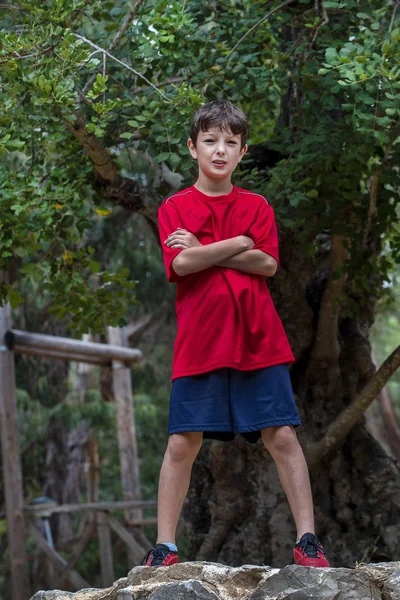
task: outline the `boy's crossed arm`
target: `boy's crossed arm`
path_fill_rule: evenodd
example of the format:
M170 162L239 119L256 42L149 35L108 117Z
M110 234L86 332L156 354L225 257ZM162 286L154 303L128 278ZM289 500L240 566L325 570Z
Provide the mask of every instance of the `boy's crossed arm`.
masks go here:
M251 249L235 255L223 262L218 264L217 266L231 268L244 272L266 276L273 276L277 269L277 262L275 258L259 249Z
M172 263L175 272L181 276L201 271L212 266L217 266L235 269L239 271L266 276L272 276L276 272L277 262L273 257L260 250L253 250L254 243L252 239L246 236L242 235L206 245L202 245L194 235L182 228L177 228L177 230L168 236L164 243L171 248L184 248L175 258Z

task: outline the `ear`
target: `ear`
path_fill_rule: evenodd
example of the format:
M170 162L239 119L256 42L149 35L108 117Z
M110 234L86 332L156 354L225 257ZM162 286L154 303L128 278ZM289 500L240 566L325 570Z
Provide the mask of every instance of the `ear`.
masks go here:
M248 146L247 144L241 149L240 153L239 162L241 161L244 155L247 151L248 150Z
M193 159L197 159L197 151L195 146L190 137L187 142L187 145L190 153Z

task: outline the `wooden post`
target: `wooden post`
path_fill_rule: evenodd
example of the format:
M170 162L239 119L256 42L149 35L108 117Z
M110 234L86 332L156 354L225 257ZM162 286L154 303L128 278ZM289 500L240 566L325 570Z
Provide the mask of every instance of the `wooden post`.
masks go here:
M117 360L113 360L112 364L113 392L115 398L116 408L117 427L121 474L123 500L141 500L141 492L138 454L132 393L131 371L129 367ZM115 346L126 346L126 340L121 328L108 327L108 342ZM133 521L142 520L142 511L137 509L125 510L125 518L128 525Z
M4 341L4 337L7 330L11 329L11 309L9 304L0 308L0 424L2 451L4 489L8 536L8 543L10 562L13 600L27 600L27 584L26 565L24 509L21 461L17 420L16 389L14 353L7 348ZM0 281L5 280L4 274L0 273Z
M84 588L90 588L90 584L77 572L73 569L69 571L65 569L68 565L67 561L53 548L48 543L39 530L31 523L29 523L29 529L32 536L38 545L53 562L64 571L65 578L69 580L77 591Z
M102 587L108 587L112 585L114 581L114 577L113 560L111 540L111 534L107 514L101 511L96 511L97 527L100 549L101 574L102 578Z
M140 565L144 555L142 546L138 542L126 528L113 516L109 515L108 520L110 526L125 543L127 545L132 557L134 564Z

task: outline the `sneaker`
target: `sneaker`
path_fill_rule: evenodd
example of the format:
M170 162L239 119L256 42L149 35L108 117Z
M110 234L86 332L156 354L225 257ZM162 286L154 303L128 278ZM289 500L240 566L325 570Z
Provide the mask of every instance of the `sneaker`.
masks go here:
M147 553L142 562L142 565L151 566L169 566L175 564L179 562L178 553L169 549L169 547L164 544L157 544L154 548Z
M294 550L294 561L297 565L313 567L331 567L327 559L322 545L315 534L311 533L305 533L295 545Z

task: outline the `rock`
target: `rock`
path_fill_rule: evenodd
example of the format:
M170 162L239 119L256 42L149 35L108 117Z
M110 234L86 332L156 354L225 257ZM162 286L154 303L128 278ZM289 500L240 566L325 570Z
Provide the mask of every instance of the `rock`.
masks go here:
M206 588L202 582L193 580L176 583L168 583L160 586L155 590L151 592L143 590L138 591L136 587L130 587L120 591L117 596L117 600L220 600L218 596L212 591Z
M381 589L382 595L382 600L400 600L400 562L392 562L388 563L379 563L361 564L357 565L357 569L365 572L374 583Z
M384 587L382 591L382 600L400 600L400 570L391 576L385 583Z
M277 596L281 600L382 600L380 590L370 579L367 574L355 570L338 568L321 569L291 565L282 569L260 584L255 592L249 596L249 600L276 600Z
M69 600L73 598L74 594L70 592L66 592L59 590L54 590L50 591L39 591L35 593L31 600Z
M199 561L175 564L169 567L154 567L138 566L131 570L126 578L120 579L107 589L84 589L74 593L57 590L37 592L31 600L279 600L400 600L400 563L360 564L355 569L339 568L319 569L290 565L282 569L275 569L268 566L246 565L239 567L233 567L211 562Z
M118 590L127 586L128 584L127 578L120 578L109 588L104 589L94 588L86 588L76 592L75 593L58 590L46 591L39 591L35 593L31 600L112 600L116 599Z
M127 579L131 587L148 583L152 586L170 581L195 580L208 585L210 590L214 591L217 595L218 600L230 600L242 597L246 598L249 593L256 589L259 583L268 576L280 571L267 566L245 565L238 567L231 567L215 563L199 561L175 564L168 568L162 567L135 567L128 575Z

